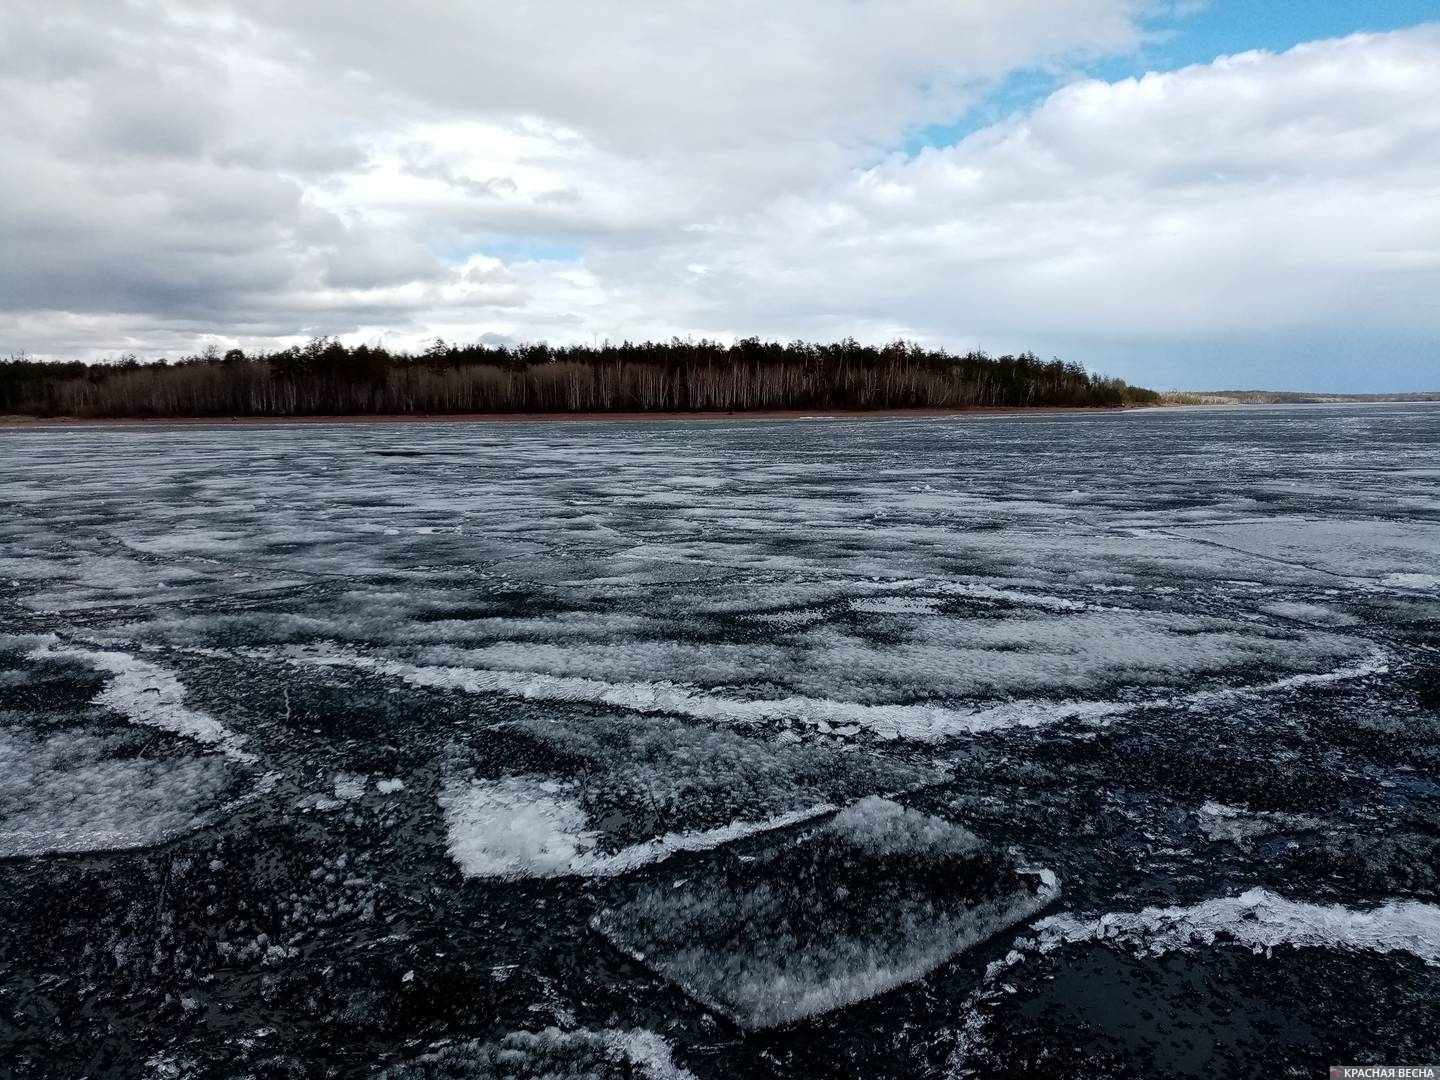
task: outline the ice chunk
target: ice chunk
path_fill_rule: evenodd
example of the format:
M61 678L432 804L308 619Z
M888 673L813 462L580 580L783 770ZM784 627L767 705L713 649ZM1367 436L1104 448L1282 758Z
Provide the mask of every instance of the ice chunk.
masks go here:
M880 798L870 798L841 813L807 837L784 844L755 859L719 854L706 874L693 874L685 882L643 885L629 901L599 913L593 925L614 944L684 989L690 996L750 1029L771 1027L854 1003L920 978L960 952L1042 909L1059 891L1053 874L1022 871L1008 857L962 828Z
M368 783L368 777L361 775L356 775L341 773L335 776L333 784L334 798L342 802L352 801L363 796Z
M1432 964L1440 963L1440 906L1413 901L1393 902L1368 910L1293 901L1261 888L1253 888L1237 896L1211 899L1189 907L1147 907L1138 912L1104 914L1093 920L1064 913L1044 920L1035 926L1041 951L1050 951L1070 942L1098 940L1123 944L1143 953L1156 955L1197 945L1209 946L1224 938L1258 952L1278 946L1341 948L1379 952L1405 951Z
M1279 832L1318 828L1322 825L1317 819L1274 812L1253 812L1212 801L1205 801L1197 812L1199 827L1212 841L1226 841L1243 845L1263 836Z
M553 1027L537 1032L513 1032L492 1043L476 1040L452 1043L380 1073L381 1080L426 1080L431 1077L455 1080L518 1080L536 1078L547 1080L693 1080L693 1074L675 1064L669 1044L653 1032L641 1029L563 1032Z
M908 854L919 857L936 857L944 855L967 856L981 852L986 847L982 840L963 827L932 816L918 814L893 801L877 797L869 797L836 814L829 827L843 836L848 844L876 856Z
M869 794L901 791L940 779L941 769L912 762L897 762L880 755L846 754L830 744L779 744L770 737L656 717L621 713L609 716L562 719L552 717L517 719L506 726L524 743L544 748L539 761L570 762L585 774L578 798L592 821L602 823L603 846L612 849L651 840L663 833L694 833L732 826L738 822L757 822L824 804L845 805ZM830 728L837 739L842 729ZM478 747L482 756L494 752Z
M439 798L446 815L450 853L467 876L496 877L556 876L570 872L571 861L595 846L595 833L588 831L588 817L563 784L534 777L511 777L493 781L447 785Z

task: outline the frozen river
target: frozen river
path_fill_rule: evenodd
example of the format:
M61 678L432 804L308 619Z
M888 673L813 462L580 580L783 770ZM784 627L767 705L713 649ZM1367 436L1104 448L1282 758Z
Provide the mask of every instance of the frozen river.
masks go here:
M949 419L98 428L0 431L0 1075L28 1077L905 1077L1318 1075L1330 1063L1440 1061L1440 405L1231 408Z

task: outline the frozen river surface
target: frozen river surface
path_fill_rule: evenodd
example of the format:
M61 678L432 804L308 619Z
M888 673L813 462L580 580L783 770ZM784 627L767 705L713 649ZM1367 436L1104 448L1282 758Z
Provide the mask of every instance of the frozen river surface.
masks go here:
M26 1077L1000 1077L1309 1076L1330 1064L1440 1061L1440 406L1392 405L896 420L98 428L0 431L0 1075Z

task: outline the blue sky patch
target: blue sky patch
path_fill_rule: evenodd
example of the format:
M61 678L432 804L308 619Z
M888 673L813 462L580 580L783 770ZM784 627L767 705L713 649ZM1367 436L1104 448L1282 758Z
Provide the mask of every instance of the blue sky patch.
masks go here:
M1176 5L1178 13L1152 18L1147 26L1149 38L1138 52L1081 63L1068 71L1016 71L993 88L975 107L951 121L927 125L909 132L901 148L909 156L929 147L945 148L1007 117L1033 108L1061 86L1077 77L1087 76L1112 82L1156 71L1166 71L1209 62L1220 56L1261 49L1279 53L1305 42L1362 33L1397 30L1440 19L1440 0L1280 0L1213 0L1194 10L1190 5Z

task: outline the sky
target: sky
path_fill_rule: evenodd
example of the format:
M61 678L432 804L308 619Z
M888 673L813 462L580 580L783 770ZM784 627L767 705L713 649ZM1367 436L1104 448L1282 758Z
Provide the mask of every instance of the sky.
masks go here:
M59 359L179 356L208 346L266 349L326 335L414 350L433 340L592 342L678 337L895 340L995 353L1028 349L1159 389L1440 390L1440 0L786 0L547 0L508 4L365 0L19 0L0 11L0 353Z

